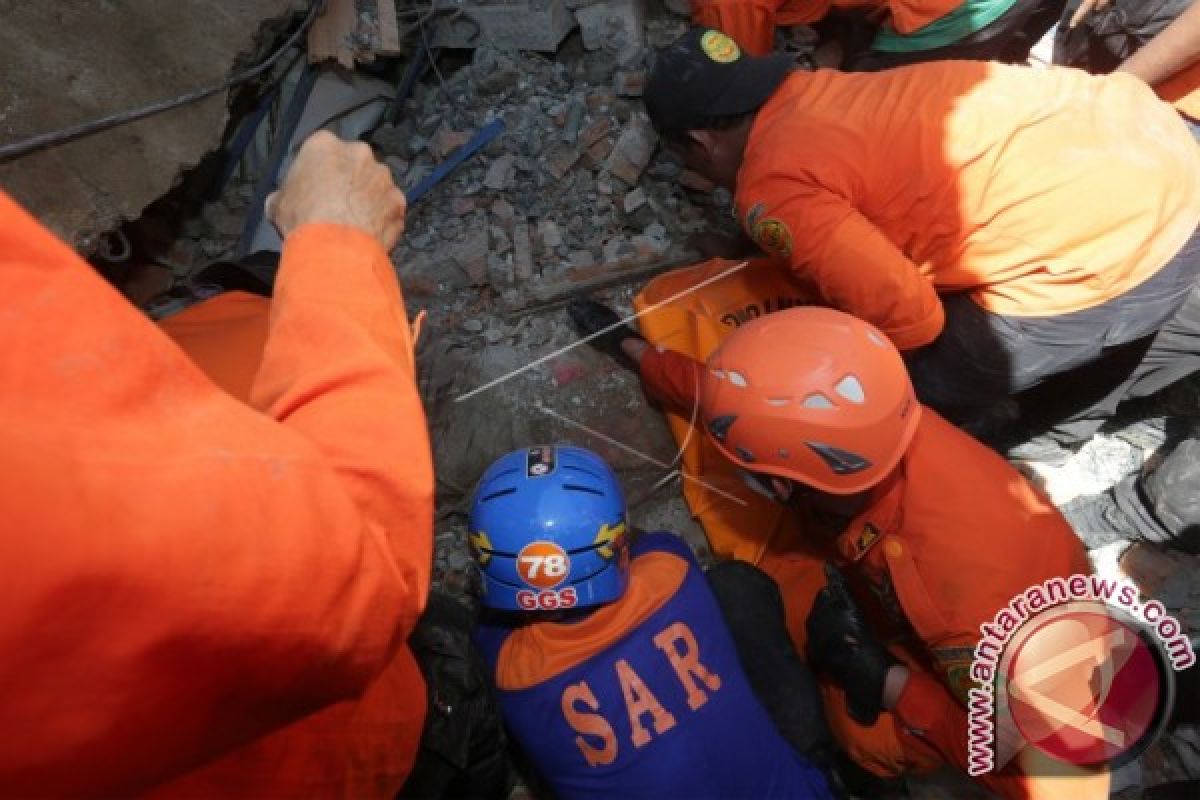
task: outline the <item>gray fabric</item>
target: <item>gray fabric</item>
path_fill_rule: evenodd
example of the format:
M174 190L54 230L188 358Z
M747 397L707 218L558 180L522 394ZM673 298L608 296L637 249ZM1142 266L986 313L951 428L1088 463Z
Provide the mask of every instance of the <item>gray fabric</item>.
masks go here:
M821 696L813 673L801 659L787 631L783 604L778 586L771 577L747 562L728 561L713 566L706 574L738 652L738 657L754 691L783 737L799 752L827 771L830 767L834 750L833 741L825 720Z
M929 345L907 354L905 359L919 398L952 421L994 445L1002 434L988 428L989 413L1008 397L1017 395L1023 418L1054 427L1063 440L1082 441L1094 433L1124 399L1144 397L1200 369L1200 294L1194 289L1200 268L1200 235L1194 234L1184 248L1154 276L1131 290L1096 307L1051 317L1016 317L987 312L963 294L943 297L947 325L940 337Z
M1194 438L1182 442L1156 467L1141 475L1131 476L1114 487L1113 493L1117 506L1134 526L1141 537L1150 541L1168 543L1193 553L1200 553L1200 440Z

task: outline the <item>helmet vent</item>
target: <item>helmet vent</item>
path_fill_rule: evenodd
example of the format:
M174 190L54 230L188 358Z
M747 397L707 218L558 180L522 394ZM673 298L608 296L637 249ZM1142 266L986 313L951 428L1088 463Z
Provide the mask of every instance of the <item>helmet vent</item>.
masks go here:
M600 480L602 480L604 476L591 469L577 465L567 464L562 464L561 469L578 472Z
M724 415L715 418L709 422L708 427L710 432L715 439L720 442L724 443L732 425L737 419L736 415Z
M749 385L746 377L739 372L731 370L727 373L730 382L735 386L741 388L745 388Z
M563 490L582 492L600 496L604 495L604 491L591 487L575 484L564 483L562 486Z
M836 475L848 475L860 472L870 467L871 462L857 454L828 445L806 441L807 446L823 459Z
M865 401L865 391L861 383L854 374L849 374L836 384L835 389L840 396L856 404L862 405Z
M769 405L775 407L780 407L785 406L791 403L791 398L785 397L774 397L770 398L766 398L765 402Z
M739 457L744 461L749 462L753 462L756 460L754 454L750 451L738 445L735 449Z
M803 407L811 409L832 409L836 407L830 399L821 393L814 393L806 396L802 402Z
M479 503L485 503L500 497L517 493L517 489L513 487L502 489L488 494L479 499Z

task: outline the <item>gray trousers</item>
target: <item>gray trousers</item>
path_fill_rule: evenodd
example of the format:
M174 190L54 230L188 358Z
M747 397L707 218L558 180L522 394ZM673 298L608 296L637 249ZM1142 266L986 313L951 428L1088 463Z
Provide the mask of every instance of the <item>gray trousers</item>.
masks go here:
M1180 252L1150 279L1092 309L1046 317L1020 317L990 313L964 295L943 296L946 319L944 332L932 344L906 354L906 361L919 399L992 446L1001 446L1014 433L1010 418L996 412L1010 397L1019 405L1022 426L1044 429L1065 443L1080 443L1093 435L1123 400L1148 396L1200 369L1200 290L1196 289L1200 266L1200 234L1194 234Z
M1157 466L1140 474L1130 476L1113 488L1113 494L1117 505L1143 538L1149 541L1168 543L1191 553L1200 553L1200 440L1192 438L1182 442Z

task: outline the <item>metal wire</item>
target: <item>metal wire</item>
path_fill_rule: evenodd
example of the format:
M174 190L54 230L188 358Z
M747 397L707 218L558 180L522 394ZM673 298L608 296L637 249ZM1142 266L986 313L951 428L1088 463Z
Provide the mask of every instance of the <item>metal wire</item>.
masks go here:
M0 146L0 163L10 161L40 150L52 147L93 134L155 115L180 106L192 103L226 90L256 77L272 67L299 39L308 29L324 7L326 0L314 0L306 17L299 27L278 49L262 62L217 84L145 106L116 113L80 124L41 134L12 143Z

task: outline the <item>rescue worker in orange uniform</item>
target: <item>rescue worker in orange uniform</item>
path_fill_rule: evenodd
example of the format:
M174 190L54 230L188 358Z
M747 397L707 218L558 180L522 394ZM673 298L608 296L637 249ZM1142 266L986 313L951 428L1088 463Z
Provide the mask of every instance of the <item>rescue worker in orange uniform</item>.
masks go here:
M746 323L729 335L703 366L682 353L649 345L627 326L592 340L608 352L615 347L636 364L654 358L662 368L642 373L645 392L666 407L690 415L698 398L701 423L720 452L800 517L803 542L794 553L760 564L781 585L791 636L825 677L826 713L835 736L853 759L875 774L890 776L932 769L945 761L964 770L968 766L966 696L979 628L1022 591L1047 579L1091 572L1083 546L1051 502L999 456L918 403L898 351L877 328L841 312L813 306L777 311ZM1016 764L981 779L988 788L1006 797L1107 797L1107 775L1081 772L1069 780L1039 776L1033 751L1028 748ZM829 590L824 560L840 567L855 604L848 601L836 570Z
M1189 337L1200 330L1200 315L1180 312L1200 273L1200 153L1182 121L1141 82L1125 74L1094 77L1075 70L1036 70L981 62L939 62L875 74L793 71L787 56L750 57L718 31L695 28L659 53L645 93L646 111L668 144L681 152L689 167L732 191L743 228L759 247L795 273L823 302L877 325L901 349L920 398L955 422L991 439L988 415L1007 398L1056 378L1070 384L1073 408L1047 408L1055 432L1048 460L1085 441L1123 398L1148 394L1200 366L1200 353L1179 354L1161 346L1165 335Z
M404 228L405 199L367 147L319 133L306 142L268 211L286 239L270 319L265 324L253 296L231 294L172 326L185 349L207 323L219 322L240 353L222 371L220 347L196 348L193 359L11 200L0 194L0 281L6 301L3 419L5 551L0 567L6 597L0 622L4 680L0 687L0 793L5 796L320 797L393 797L411 766L425 713L425 687L405 640L424 604L430 573L433 483L429 444L414 376L413 340L388 252ZM258 339L257 353L241 347Z
M776 27L811 25L824 19L833 12L863 12L879 24L869 47L861 52L848 52L842 68L855 71L870 71L934 60L997 60L1013 63L1025 62L1033 45L1053 25L1064 0L692 0L692 24L720 30L737 42L747 53L760 56L773 52Z

